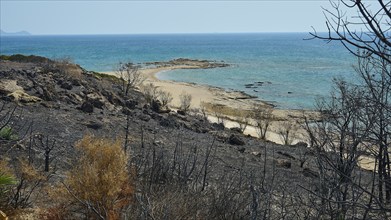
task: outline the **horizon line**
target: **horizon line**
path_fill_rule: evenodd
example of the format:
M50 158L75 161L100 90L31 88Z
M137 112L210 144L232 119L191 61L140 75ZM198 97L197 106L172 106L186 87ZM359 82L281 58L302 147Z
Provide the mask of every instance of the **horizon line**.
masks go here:
M96 33L89 33L81 34L77 33L67 34L60 33L62 34L35 34L28 32L30 34L26 35L17 35L18 32L8 32L4 32L7 34L0 34L0 36L4 37L11 36L64 36L97 36L102 35L100 36L121 35L194 35L201 34L199 35L206 34L265 34L282 33L280 34L289 33L311 33L311 31L263 31L259 32L175 32L161 33L155 32L157 33L102 33L104 34ZM323 31L321 32L317 32L320 33L327 33L327 31ZM23 32L24 31L19 31L19 32Z

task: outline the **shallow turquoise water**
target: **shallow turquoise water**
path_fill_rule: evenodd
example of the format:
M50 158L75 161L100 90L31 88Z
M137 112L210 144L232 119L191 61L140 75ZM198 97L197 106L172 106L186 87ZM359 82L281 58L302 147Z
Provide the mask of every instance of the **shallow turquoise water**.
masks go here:
M240 90L275 104L279 108L313 108L316 98L320 96L326 96L332 87L331 78L341 76L350 80L355 75L352 66L356 60L342 46L335 43L328 43L318 40L302 40L310 36L305 33L264 33L260 34L191 34L159 35L114 35L82 36L40 36L0 37L0 54L33 54L45 56L52 58L71 57L75 62L88 69L98 71L111 71L117 62L130 60L136 63L141 63L153 61L166 61L180 57L196 59L203 59L223 61L232 65L230 67L224 68L201 70L178 70L170 71L159 74L159 78L163 79L197 83L221 87L227 89ZM260 82L256 88L250 88L244 85Z

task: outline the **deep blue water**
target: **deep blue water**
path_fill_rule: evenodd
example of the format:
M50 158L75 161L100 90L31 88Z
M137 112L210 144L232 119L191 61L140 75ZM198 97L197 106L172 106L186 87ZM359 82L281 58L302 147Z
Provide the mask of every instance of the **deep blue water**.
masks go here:
M328 43L318 40L302 40L310 37L305 33L261 33L257 34L197 34L153 35L124 35L70 36L34 36L0 37L0 54L32 54L55 58L69 57L86 69L97 71L111 71L119 61L131 61L137 63L141 63L153 61L165 61L181 57L186 58L215 60L230 63L230 67L224 68L201 70L178 70L165 72L158 75L161 79L200 83L229 89L242 90L263 100L269 101L281 108L313 108L316 98L320 96L327 96L332 87L331 78L340 76L350 79L354 76L353 66L355 59L342 46L336 43ZM265 82L260 86L253 88L248 88L244 86L255 82Z

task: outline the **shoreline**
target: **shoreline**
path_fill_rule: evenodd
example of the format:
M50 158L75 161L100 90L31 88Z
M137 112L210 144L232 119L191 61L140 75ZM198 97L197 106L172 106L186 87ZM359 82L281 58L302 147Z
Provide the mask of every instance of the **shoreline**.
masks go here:
M234 99L235 95L239 95L245 93L236 91L232 94L228 91L222 88L205 85L201 85L193 83L180 82L165 80L160 80L156 75L162 72L178 69L190 69L182 66L171 66L173 67L141 69L141 70L147 77L146 82L151 83L163 90L170 92L174 98L171 107L178 109L179 103L179 96L181 93L180 89L186 90L193 97L191 107L201 109L200 102L194 101L207 91L211 92L209 97L203 97L212 104L222 104L239 112L249 110L251 111L254 104L260 104L273 109L272 115L273 119L266 136L266 141L270 141L279 144L284 144L280 134L281 129L283 130L287 123L293 126L290 131L292 136L291 146L300 142L304 142L309 144L309 139L307 133L303 127L303 120L304 116L311 120L315 120L319 119L319 113L313 110L297 109L278 109L264 101L255 98L239 99ZM361 156L359 160L359 166L366 170L373 170L374 162L373 158L365 156ZM248 125L243 134L255 137L259 137L256 126L254 126L254 120L250 118L250 125ZM223 116L227 118L224 121L224 126L228 128L240 127L236 121L235 116L225 115ZM207 119L213 123L217 123L218 119L212 112L208 111Z
M272 108L272 123L266 139L276 143L283 144L278 131L282 129L285 123L296 124L296 134L293 138L292 144L302 141L307 142L305 135L305 131L300 126L298 121L302 120L305 115L310 119L314 119L318 118L318 113L312 110L298 109L277 109L274 105L251 96L241 91L229 90L222 88L185 82L179 82L167 80L161 80L156 76L160 73L173 70L182 69L199 69L203 67L195 65L169 65L165 66L159 66L151 68L144 68L139 70L146 78L143 84L151 83L159 89L170 92L173 98L170 107L174 109L178 109L180 105L180 101L179 97L184 91L192 96L191 107L199 112L207 105L218 105L228 109L229 112L238 113L248 111L252 111L255 105L261 106L265 108ZM240 127L236 121L235 116L228 114L224 114L225 120L225 127L229 128L236 127ZM259 137L253 122L253 125L249 125L243 133L256 137ZM210 109L206 109L208 113L208 120L215 123L218 119ZM117 76L116 72L103 72L101 73Z

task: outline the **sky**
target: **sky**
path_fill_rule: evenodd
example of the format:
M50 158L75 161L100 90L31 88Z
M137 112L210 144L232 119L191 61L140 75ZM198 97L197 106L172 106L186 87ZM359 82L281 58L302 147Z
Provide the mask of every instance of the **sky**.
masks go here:
M310 32L313 26L318 31L325 31L325 20L321 7L329 5L329 1L319 0L265 0L239 1L231 0L227 1L221 0L214 1L202 0L195 1L185 0L178 1L170 0L146 0L142 1L126 0L115 1L103 0L98 1L90 0L79 1L75 0L47 0L43 1L33 0L0 0L0 28L6 32L28 31L33 34L40 35L83 34L135 34L168 33L243 33L266 32Z

